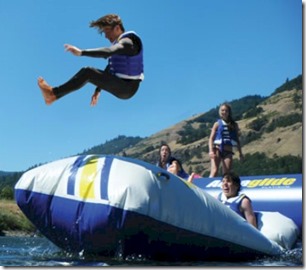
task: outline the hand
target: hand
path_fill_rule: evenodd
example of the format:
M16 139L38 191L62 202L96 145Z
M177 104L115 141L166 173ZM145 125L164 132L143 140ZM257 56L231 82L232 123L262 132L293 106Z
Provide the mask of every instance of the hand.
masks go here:
M80 56L82 52L81 51L80 49L74 46L68 44L64 44L65 50L66 51L68 51L77 56Z
M100 92L97 91L96 90L92 96L90 105L93 106L94 106L98 103L99 95L100 97Z
M187 182L192 183L194 179L195 175L194 171L188 178Z
M210 151L209 154L210 158L213 159L214 159L216 155L215 154L213 151Z

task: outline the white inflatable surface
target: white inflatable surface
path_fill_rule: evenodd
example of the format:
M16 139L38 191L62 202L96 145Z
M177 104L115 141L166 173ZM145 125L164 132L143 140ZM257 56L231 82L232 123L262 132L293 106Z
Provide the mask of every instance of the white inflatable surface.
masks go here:
M134 159L112 156L99 156L89 155L67 158L50 163L25 172L15 187L17 204L34 224L52 241L65 248L67 246L97 252L104 249L103 241L109 243L112 235L123 237L132 228L127 225L133 224L131 218L136 217L139 223L142 217L145 221L144 230L149 230L152 223L155 227L153 232L148 237L159 235L164 238L158 240L166 251L164 243L172 236L171 241L185 253L194 245L191 241L187 246L176 234L178 230L193 236L197 235L206 239L201 248L198 243L193 247L202 252L209 247L208 252L214 252L221 257L220 248L217 243L231 244L224 248L231 255L230 247L237 253L240 249L271 255L281 254L282 248L276 242L272 241L242 218L202 189L181 179L151 164ZM137 229L141 230L138 223L132 229L136 240L137 234ZM167 236L161 228L165 227L171 230ZM169 242L169 253L173 251Z
M262 211L257 213L257 222L258 228L264 236L265 236L269 239L274 241L286 249L291 249L296 242L298 238L299 234L299 230L297 226L293 221L293 220L283 215L278 212L266 212Z

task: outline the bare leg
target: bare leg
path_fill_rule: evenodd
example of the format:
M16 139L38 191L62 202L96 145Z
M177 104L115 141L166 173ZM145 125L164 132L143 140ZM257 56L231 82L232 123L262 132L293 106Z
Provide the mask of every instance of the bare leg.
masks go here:
M51 86L47 84L47 82L41 77L39 77L38 80L38 84L42 92L42 94L44 98L45 102L47 105L51 105L56 99L56 96L54 94Z
M223 159L222 162L222 166L223 174L226 173L230 172L232 167L232 155L229 155Z
M211 171L209 177L210 178L216 177L218 174L220 164L221 160L220 154L218 150L214 150L215 155L212 159L211 157Z

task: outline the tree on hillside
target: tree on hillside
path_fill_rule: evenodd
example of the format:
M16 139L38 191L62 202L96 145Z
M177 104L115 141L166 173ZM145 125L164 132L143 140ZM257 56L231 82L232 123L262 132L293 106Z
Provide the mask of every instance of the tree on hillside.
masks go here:
M5 199L12 200L14 198L14 194L13 189L12 187L7 185L7 186L4 187L0 192L0 199Z
M297 174L302 173L303 166L302 158L290 155L280 157L275 155L271 158L267 157L265 153L255 153L253 154L246 154L243 162L237 161L239 160L234 160L233 165L234 170L240 175L244 176L249 175L247 176L256 175L266 175L289 174Z
M144 138L138 137L140 136L134 137L128 137L123 135L119 135L119 136L109 141L107 141L103 144L98 145L91 148L82 152L81 154L105 154L103 155L112 154L117 154L123 151L123 150L133 146L143 139Z
M280 93L284 91L293 90L299 90L303 89L303 80L302 75L300 75L295 78L291 80L290 80L287 78L284 84L277 88L275 90L272 95L274 95L278 93Z

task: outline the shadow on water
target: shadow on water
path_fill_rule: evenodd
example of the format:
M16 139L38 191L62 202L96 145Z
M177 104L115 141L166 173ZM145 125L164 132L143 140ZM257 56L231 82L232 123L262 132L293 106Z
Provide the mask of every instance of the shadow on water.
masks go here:
M302 241L299 241L296 245L294 249L285 251L279 256L258 258L260 259L250 261L237 262L199 261L183 262L153 261L146 258L141 255L131 255L125 258L119 253L113 258L90 255L85 256L82 252L78 253L71 253L61 250L44 237L0 237L0 265L3 266L86 266L147 266L220 266L228 267L233 266L247 266L251 267L256 266L302 266L303 262Z

